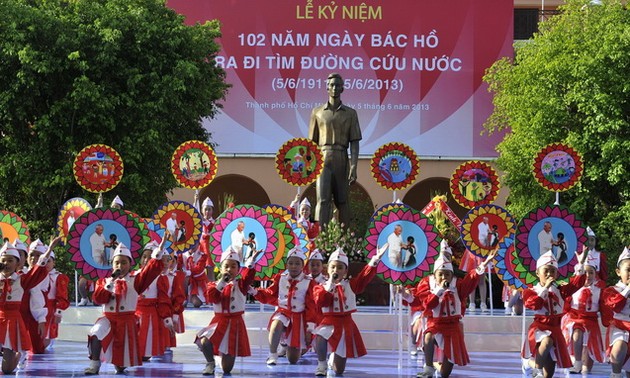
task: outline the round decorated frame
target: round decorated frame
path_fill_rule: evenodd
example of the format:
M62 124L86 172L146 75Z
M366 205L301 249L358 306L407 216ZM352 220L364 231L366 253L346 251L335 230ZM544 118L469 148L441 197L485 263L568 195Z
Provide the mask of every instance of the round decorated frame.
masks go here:
M21 217L14 213L6 210L0 210L0 237L8 239L9 242L13 243L17 238L28 246L30 243L30 233L27 224L23 221Z
M487 204L475 207L468 212L462 220L461 230L462 240L465 246L470 252L479 257L485 258L503 238L507 237L513 239L516 228L516 221L512 215L500 206ZM479 237L479 229L484 218L488 218L489 236L486 244ZM497 226L496 235L492 236L492 230L495 225Z
M568 145L560 143L552 143L543 148L536 154L533 164L533 173L536 180L542 187L550 191L559 192L565 191L570 189L578 183L583 173L583 163L581 155Z
M296 186L305 186L314 182L320 174L323 166L323 158L320 150L316 143L311 140L304 138L293 138L284 143L280 148L276 154L275 163L276 170L282 180L291 185Z
M400 225L404 228L401 235L403 242L407 242L407 237L413 236L415 240L416 251L414 256L415 260L412 264L411 258L408 264L401 267L394 267L389 258L389 249L376 267L378 276L385 282L396 285L414 285L423 277L431 273L433 264L439 253L439 245L441 240L438 234L437 229L431 220L419 211L412 208L395 206L390 209L382 211L375 215L368 226L363 244L363 249L366 257L370 258L376 254L378 249L384 245L396 226ZM401 262L405 261L406 254L401 254Z
M414 182L419 172L419 160L414 150L405 144L394 142L385 144L378 148L372 157L370 165L372 176L381 187L390 190L403 190Z
M526 288L529 286L520 278L521 274L517 270L517 265L518 257L515 252L514 245L514 237L504 237L499 243L499 249L494 261L494 267L498 277L513 290L521 290Z
M217 172L218 164L216 155L214 151L207 143L197 140L190 140L179 145L174 152L171 159L171 172L180 186L191 189L198 189L207 186L215 177Z
M531 211L523 217L517 226L515 238L515 250L524 271L520 278L528 284L537 282L539 280L535 277L536 263L541 254L539 246L538 236L542 231L546 222L550 222L552 226L551 230L552 236L557 237L557 232L562 232L567 245L566 255L561 255L558 259L558 280L567 280L573 273L573 268L576 263L575 254L579 246L584 245L587 240L586 230L581 219L567 208L563 206L548 205ZM554 248L554 253L559 253L558 248Z
M185 232L183 236L171 234L170 239L171 244L166 249L170 252L182 253L190 249L198 243L202 233L202 215L194 206L187 202L175 200L163 204L154 212L153 219L158 221L163 230L161 230L161 237L167 228L167 221L171 218L171 214L176 213L177 227L179 227L180 222L184 221Z
M263 249L263 253L257 257L254 263L254 268L256 272L256 278L260 280L270 279L275 272L273 262L284 265L283 259L277 255L282 254L295 246L291 228L281 217L275 217L260 207L248 204L244 204L228 209L215 219L215 225L209 239L209 249L215 264L219 265L222 252L231 246L231 233L236 229L239 222L243 221L245 225L244 232L247 237L251 231L255 233L256 249ZM249 254L248 247L244 247L243 259ZM280 248L283 241L285 243L284 248Z
M95 144L84 147L77 155L73 164L73 170L74 176L78 184L84 189L93 193L101 193L106 192L116 187L122 178L124 171L124 167L122 159L118 153L112 147L102 144ZM90 162L96 162L96 169ZM98 168L100 164L100 171Z
M75 215L74 219L80 216L84 213L91 210L92 208L91 204L86 200L77 196L66 201L61 207L58 214L57 219L57 233L62 236L65 242L69 229L68 223L68 219L70 215L71 210Z
M92 279L106 278L111 272L111 265L97 265L92 256L92 250L90 239L99 223L104 229L103 234L106 239L112 233L117 235L117 240L129 248L133 259L132 264L138 259L140 252L143 247L142 242L146 236L147 229L143 231L139 228L135 218L121 209L107 208L96 208L84 213L76 219L68 233L66 247L71 256L70 260L80 274Z
M468 161L457 167L453 173L450 180L450 188L453 198L462 206L469 209L478 206L492 203L498 195L500 187L498 177L495 171L489 164L479 161Z

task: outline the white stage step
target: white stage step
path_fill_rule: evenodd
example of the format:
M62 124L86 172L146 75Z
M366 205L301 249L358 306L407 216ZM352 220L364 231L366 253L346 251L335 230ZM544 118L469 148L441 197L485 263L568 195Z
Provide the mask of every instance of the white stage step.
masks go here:
M464 316L464 325L467 348L472 352L493 351L520 351L521 345L521 326L522 318L518 316L503 316L503 310L495 310L494 315L476 313ZM361 332L367 349L398 350L399 341L399 316L395 314L389 314L387 307L373 307L359 307L359 311L352 316ZM87 341L87 334L90 328L101 314L101 308L96 306L80 307L73 306L64 312L63 319L60 329L59 339L69 341ZM248 305L245 315L245 319L252 348L259 347L263 348L267 346L267 325L273 309L266 305L260 313L260 305ZM186 333L177 335L178 344L184 344L192 343L198 330L207 325L213 316L211 308L186 308L185 314ZM403 325L403 348L407 348L407 332L408 316L405 312L402 317ZM527 327L532 319L527 316Z

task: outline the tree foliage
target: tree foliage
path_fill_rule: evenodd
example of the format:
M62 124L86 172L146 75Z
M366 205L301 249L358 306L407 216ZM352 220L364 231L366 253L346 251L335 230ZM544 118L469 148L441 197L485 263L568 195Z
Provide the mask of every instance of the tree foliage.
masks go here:
M602 5L591 5L585 0L570 0L561 9L561 13L540 24L540 32L531 40L517 47L514 60L504 59L497 62L488 70L485 79L494 95L495 110L485 125L488 130L493 131L509 128L508 134L498 146L498 165L505 173L504 184L510 188L509 209L519 218L533 208L555 201L554 194L537 185L532 174L532 164L535 153L548 144L554 142L564 142L576 149L583 157L585 169L582 180L576 187L560 195L561 203L568 206L582 217L597 233L600 247L609 252L610 263L616 264L616 256L630 241L627 231L630 227L630 184L627 178L630 165L630 15L627 7L617 0L605 0Z
M113 147L123 158L125 171L121 182L106 198L120 195L128 208L144 216L150 215L176 185L169 166L172 153L183 141L194 139L207 141L210 136L201 124L202 117L214 117L226 93L225 72L213 64L220 47L214 40L220 36L219 23L215 21L189 26L185 25L183 17L164 5L164 0L0 0L0 136L0 207L14 211L25 219L33 233L48 233L53 228L59 207L71 197L84 197L94 204L96 196L81 189L74 180L72 166L76 153L87 145L101 143Z

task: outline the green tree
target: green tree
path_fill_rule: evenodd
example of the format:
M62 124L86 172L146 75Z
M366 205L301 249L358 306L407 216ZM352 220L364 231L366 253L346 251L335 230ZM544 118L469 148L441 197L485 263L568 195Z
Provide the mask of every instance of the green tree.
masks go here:
M627 179L630 165L630 53L630 11L619 0L604 0L602 5L592 5L586 0L570 0L561 9L561 13L540 24L540 32L529 41L516 47L515 60L505 59L496 62L488 71L485 79L494 95L495 110L485 125L490 132L510 128L499 148L498 166L505 172L503 183L510 188L509 208L518 218L537 206L554 202L554 194L540 187L532 176L532 164L535 153L551 142L565 142L582 154L584 162L584 176L576 187L561 195L561 202L576 212L598 233L600 248L608 252L609 264L616 264L616 255L630 242L627 231L630 227L630 185Z
M0 136L0 208L12 210L24 218L33 233L44 240L53 228L58 210L65 200L77 196L84 197L94 204L97 196L82 190L73 179L72 166L76 153L87 145L101 143L114 147L124 160L125 173L119 185L106 195L106 203L118 193L128 208L144 216L149 216L177 184L170 172L170 159L177 146L187 140L196 139L206 141L211 137L200 123L203 117L212 118L217 112L226 93L225 72L216 66L214 60L219 50L216 38L220 37L219 23L215 21L190 26L184 25L184 17L165 6L165 0L0 0Z

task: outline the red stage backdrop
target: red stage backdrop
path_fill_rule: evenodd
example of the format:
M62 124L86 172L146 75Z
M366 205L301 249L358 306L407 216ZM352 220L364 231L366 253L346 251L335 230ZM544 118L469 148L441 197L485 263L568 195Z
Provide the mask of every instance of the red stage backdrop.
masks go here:
M495 157L494 147L502 136L481 134L482 126L492 110L491 97L481 79L485 71L498 58L513 55L513 2L502 0L395 0L290 1L286 0L169 0L168 5L185 16L189 24L218 18L222 24L221 53L216 62L227 70L227 82L232 84L221 116L204 124L212 133L219 153L274 153L288 139L307 136L310 111L327 100L326 77L330 72L339 72L346 81L346 88L342 101L358 111L363 135L361 154L371 154L386 142L401 141L413 148L419 156L474 157Z

